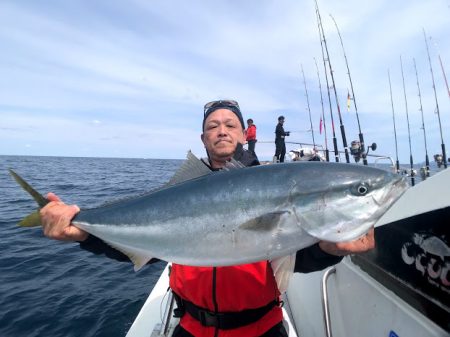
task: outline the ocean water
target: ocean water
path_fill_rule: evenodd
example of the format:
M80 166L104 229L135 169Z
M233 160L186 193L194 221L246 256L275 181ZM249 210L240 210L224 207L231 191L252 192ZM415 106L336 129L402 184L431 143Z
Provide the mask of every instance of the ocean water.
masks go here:
M59 242L45 238L40 228L20 228L16 225L19 220L36 209L36 205L29 195L20 188L6 170L12 168L43 194L51 191L57 193L63 200L86 208L100 205L112 200L137 195L157 187L166 182L183 161L179 160L127 159L41 157L0 156L0 337L65 336L125 336L133 321L165 266L163 262L152 264L135 273L131 264L116 261L81 250L76 243Z

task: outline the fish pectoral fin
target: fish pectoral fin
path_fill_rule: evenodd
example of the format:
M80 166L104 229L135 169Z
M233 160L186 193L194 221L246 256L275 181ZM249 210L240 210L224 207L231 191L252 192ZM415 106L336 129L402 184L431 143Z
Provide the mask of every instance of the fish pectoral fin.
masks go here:
M103 241L115 249L121 252L127 256L134 265L134 271L137 272L153 258L152 256L149 256L139 249L133 248L117 243L106 240Z
M273 212L264 214L258 217L251 219L237 227L242 230L259 231L271 231L278 227L283 218L283 216L289 213L288 211L281 211L277 212Z

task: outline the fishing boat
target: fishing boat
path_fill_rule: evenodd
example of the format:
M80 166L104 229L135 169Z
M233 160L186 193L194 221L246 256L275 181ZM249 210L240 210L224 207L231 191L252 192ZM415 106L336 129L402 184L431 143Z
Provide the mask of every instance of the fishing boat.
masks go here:
M447 221L450 217L450 189L441 187L450 185L450 170L443 170L408 190L376 224L376 249L367 253L345 257L340 263L323 271L307 274L293 274L287 291L283 295L283 311L285 323L290 337L303 336L382 336L397 337L450 336L450 261L449 234ZM168 287L170 264L168 264L128 332L127 337L156 336L170 336L178 321L173 315L174 301Z

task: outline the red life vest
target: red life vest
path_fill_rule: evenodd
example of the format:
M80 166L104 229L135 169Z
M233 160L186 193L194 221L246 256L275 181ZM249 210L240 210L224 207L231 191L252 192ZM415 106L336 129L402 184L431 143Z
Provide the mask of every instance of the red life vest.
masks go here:
M236 266L218 267L196 267L173 264L170 276L170 288L183 299L191 302L198 306L214 312L235 312L262 307L275 300L279 299L280 293L277 286L270 263L266 261ZM240 337L259 336L263 334L275 325L282 321L282 314L281 307L275 305L269 312L256 322L235 329L219 330L218 337ZM182 327L196 337L214 337L216 328L202 326L200 322L186 312L180 321ZM216 309L214 301L217 303Z
M246 131L246 139L247 141L252 140L256 140L256 126L254 125L252 125L248 127Z

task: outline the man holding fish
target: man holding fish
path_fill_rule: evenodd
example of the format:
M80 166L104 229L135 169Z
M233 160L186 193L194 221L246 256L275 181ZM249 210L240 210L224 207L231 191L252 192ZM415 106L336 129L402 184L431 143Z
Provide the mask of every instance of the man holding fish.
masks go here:
M275 275L273 263L276 259L233 265L209 266L198 266L173 263L170 278L170 286L175 294L178 306L176 313L182 318L173 336L220 336L288 336L282 324L282 313L279 299L281 294ZM230 100L221 100L208 103L204 108L203 131L201 138L209 158L204 161L205 166L212 171L227 169L227 165L238 162L246 166L260 165L255 156L241 147L245 142L245 125L238 102ZM81 248L119 260L129 260L127 256L111 247L95 236L73 225L71 221L80 210L77 206L64 204L55 194L49 193L46 198L50 201L40 212L44 235L53 239L80 242ZM366 234L354 240L339 242L320 241L295 252L289 261L295 272L309 272L321 270L340 261L344 255L363 252L372 249L375 244L373 227ZM246 230L256 230L253 223L246 225ZM277 214L273 213L274 219L277 220Z

